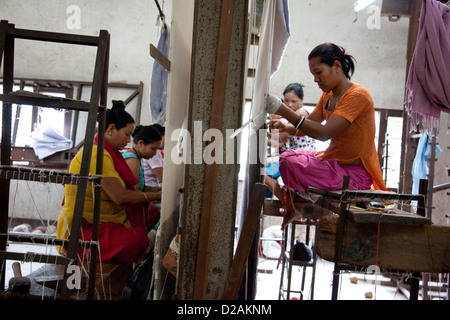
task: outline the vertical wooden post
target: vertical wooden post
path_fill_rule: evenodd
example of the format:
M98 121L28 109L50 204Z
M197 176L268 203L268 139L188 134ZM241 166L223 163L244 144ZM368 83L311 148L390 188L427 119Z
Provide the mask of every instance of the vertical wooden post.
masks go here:
M192 161L185 166L183 203L180 213L181 234L179 264L177 280L177 297L184 300L201 299L221 299L233 258L238 180L237 145L229 138L227 129L238 128L244 100L244 94L246 70L244 66L246 53L248 12L248 1L195 0L192 59L190 77L190 86L188 129L193 138L189 142L192 152ZM218 140L210 143L206 140L211 136ZM216 159L205 159L210 154ZM174 78L174 68L170 74Z
M110 34L104 30L100 30L100 38L103 39L98 49L101 55L101 59L103 66L101 75L102 75L101 81L97 84L100 88L100 107L98 111L98 146L97 151L96 174L101 175L103 172L104 140L106 120L107 99L108 81ZM92 240L94 242L98 242L99 236L101 194L102 190L101 185L96 182L94 194L94 212ZM89 277L88 299L93 299L96 282L96 266L98 254L98 246L96 245L91 248L90 272Z
M267 186L259 183L254 186L252 194L250 199L247 213L239 240L232 266L228 279L223 298L225 300L232 300L236 299L241 283L247 261L257 229L258 229L261 212L264 201Z
M332 293L332 300L337 300L339 286L340 270L340 263L342 255L343 243L345 229L346 219L348 214L347 209L348 211L346 200L345 191L348 191L350 178L349 176L344 176L343 188L342 189L343 194L341 199L338 228L336 236L335 250L334 263L333 280Z
M399 193L410 193L412 189L412 177L411 173L412 165L418 141L414 139L409 139L410 119L405 110L404 109L403 123L402 146L402 154L400 167L402 171L401 172L399 184ZM407 54L406 58L407 62L406 69L406 80L408 76L417 40L422 0L411 0L411 11L408 35L407 50Z
M424 179L420 180L419 189L419 193L424 196L418 202L417 214L418 214L424 217L426 216L426 196L428 192L428 181ZM412 276L410 280L410 300L418 300L420 281L421 273L419 272L413 272Z
M12 92L13 88L13 76L14 54L14 37L7 37L7 31L9 26L7 21L1 21L0 28L0 65L3 53L4 66L3 69L3 95ZM12 103L3 102L2 107L2 130L1 153L1 160L0 164L6 166L11 164L11 129L12 107ZM7 233L8 223L10 184L10 179L0 179L0 232ZM0 293L5 286L5 272L2 272L0 279ZM0 240L0 250L6 250L7 239L3 237ZM0 269L5 271L5 260L1 259L0 262Z
M81 230L82 216L85 200L88 184L88 179L93 147L96 128L97 117L99 110L99 104L102 102L101 97L105 90L108 82L103 83L106 78L107 69L106 62L108 62L109 46L109 33L105 30L101 30L99 35L96 59L92 84L92 89L86 129L86 137L93 137L90 139L85 139L84 144L82 162L80 169L78 187L75 202L73 219L67 252L67 257L75 262L77 258L78 242ZM62 285L61 296L63 300L67 299L69 295L69 291L66 285ZM99 134L98 151L103 157L103 134ZM90 259L96 261L97 255L97 247L94 247L94 257ZM96 169L102 171L103 161L100 161ZM63 282L67 284L68 274L65 271ZM88 298L93 298L93 287L88 293ZM93 261L91 265L94 268L91 274L95 273L95 265ZM95 209L99 209L99 204L97 204ZM95 277L89 283L93 284ZM99 189L96 193L100 194ZM99 126L104 129L105 126ZM97 234L92 235L97 237ZM102 107L106 108L106 105Z
M213 164L207 165L204 180L204 185L210 187L204 189L201 214L200 229L195 278L194 297L195 300L204 299L206 294L209 260L209 252L211 240L211 231L213 218L218 169L218 164L214 162ZM215 75L210 127L212 129L222 129L222 123L224 110L226 87L228 72L228 63L229 59L232 29L234 6L234 0L224 0L222 3L222 11L220 24Z

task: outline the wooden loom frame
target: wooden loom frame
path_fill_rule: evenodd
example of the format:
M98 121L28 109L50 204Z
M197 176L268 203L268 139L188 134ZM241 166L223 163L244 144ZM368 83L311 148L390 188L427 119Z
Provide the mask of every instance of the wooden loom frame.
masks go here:
M25 254L6 252L8 236L9 191L11 179L19 179L33 181L41 181L43 176L48 177L50 182L60 183L60 180L50 178L55 172L40 170L39 175L31 174L26 175L20 174L9 176L7 172L16 171L11 166L11 123L12 111L12 104L24 104L82 111L88 112L88 116L83 156L80 174L76 175L78 187L71 233L67 245L67 257L44 255L34 256L33 261L39 262L44 258L50 262L68 266L76 260L83 209L88 182L95 182L94 223L92 240L89 244L91 250L90 273L88 299L92 299L94 293L98 242L98 232L101 186L101 176L103 169L103 138L105 126L105 116L107 100L107 86L109 57L110 35L106 30L101 30L98 37L19 29L15 28L14 24L10 24L4 19L0 23L0 60L4 58L3 93L0 98L3 102L3 119L0 168L7 173L0 177L0 234L0 264L4 266L5 260L24 258ZM89 46L97 46L97 53L90 102L67 99L54 99L38 94L24 96L13 92L14 64L14 47L15 39L21 39ZM94 137L96 129L97 115L99 124L99 137L96 172L97 176L90 176L89 173ZM61 292L61 299L68 299L69 291L67 284L68 275L65 271ZM0 280L0 287L4 288L6 274L2 273ZM34 241L25 238L21 241ZM75 176L71 175L71 179Z

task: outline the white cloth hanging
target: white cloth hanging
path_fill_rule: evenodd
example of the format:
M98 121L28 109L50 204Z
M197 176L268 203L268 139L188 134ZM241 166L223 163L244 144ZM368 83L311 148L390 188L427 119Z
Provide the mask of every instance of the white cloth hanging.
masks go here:
M261 24L261 31L258 54L257 64L255 78L255 83L252 114L255 115L259 112L264 109L264 96L268 91L271 77L277 72L281 63L290 36L289 17L289 9L288 0L269 0L265 2ZM259 117L255 122L255 128L260 128L265 121L264 117Z
M58 152L64 151L72 148L73 142L62 135L54 128L50 126L41 126L31 133L31 141L30 143L37 157L42 160L43 159Z

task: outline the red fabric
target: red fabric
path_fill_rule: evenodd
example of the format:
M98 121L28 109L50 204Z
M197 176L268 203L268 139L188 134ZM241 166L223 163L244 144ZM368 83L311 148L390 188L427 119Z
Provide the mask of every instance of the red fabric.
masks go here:
M133 227L139 227L148 232L157 224L160 218L160 211L158 207L152 204L150 207L141 206L141 210L140 212L132 208L134 214L130 215L128 208L128 206L125 206L129 217L130 222Z
M153 205L147 207L141 204L123 206L127 212L132 228L128 228L121 224L109 222L101 223L99 227L99 243L100 251L97 259L104 262L113 261L129 264L133 263L148 246L148 241L147 233L160 220L160 213L159 208ZM127 189L134 190L134 187L138 182L125 160L119 151L113 149L105 139L105 149L111 156L113 160L114 166L126 185ZM83 219L80 239L89 241L92 237L93 228L92 224ZM77 251L85 259L89 258L90 251L81 248ZM98 142L97 135L94 141Z
M99 251L97 257L97 261L107 262L112 261L120 262L128 264L132 264L147 247L148 245L148 238L143 229L139 227L135 228L126 228L124 225L110 222L100 224L99 229ZM93 231L92 224L83 219L82 226L82 233L80 237L82 239L91 240ZM84 259L90 259L90 250L88 249L79 248L78 251L79 255Z
M106 139L104 141L104 149L109 153L112 158L114 165L116 171L117 171L124 182L127 188L127 189L134 190L134 186L138 184L138 179L134 175L121 153L119 151L112 148ZM98 136L95 137L95 142L98 143Z
M150 208L141 207L148 213L140 215L146 219L137 219L133 222L142 226L128 228L121 224L109 222L103 223L99 225L99 245L100 251L97 257L97 261L107 262L112 261L120 262L128 264L135 262L148 246L148 241L147 232L160 220L160 212L157 206L151 205ZM82 222L82 232L80 238L82 240L91 240L93 229L92 224L83 219ZM84 259L90 259L90 249L78 248L78 254Z

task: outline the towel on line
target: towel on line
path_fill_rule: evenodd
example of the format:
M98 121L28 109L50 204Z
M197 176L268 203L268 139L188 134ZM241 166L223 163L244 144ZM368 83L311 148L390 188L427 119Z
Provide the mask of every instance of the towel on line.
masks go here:
M434 134L433 129L438 127L440 118L441 111L450 113L450 64L448 58L450 55L450 8L443 4L435 0L423 0L419 29L416 47L411 64L406 87L406 93L405 106L407 111L411 118L411 131L415 130L423 133Z

